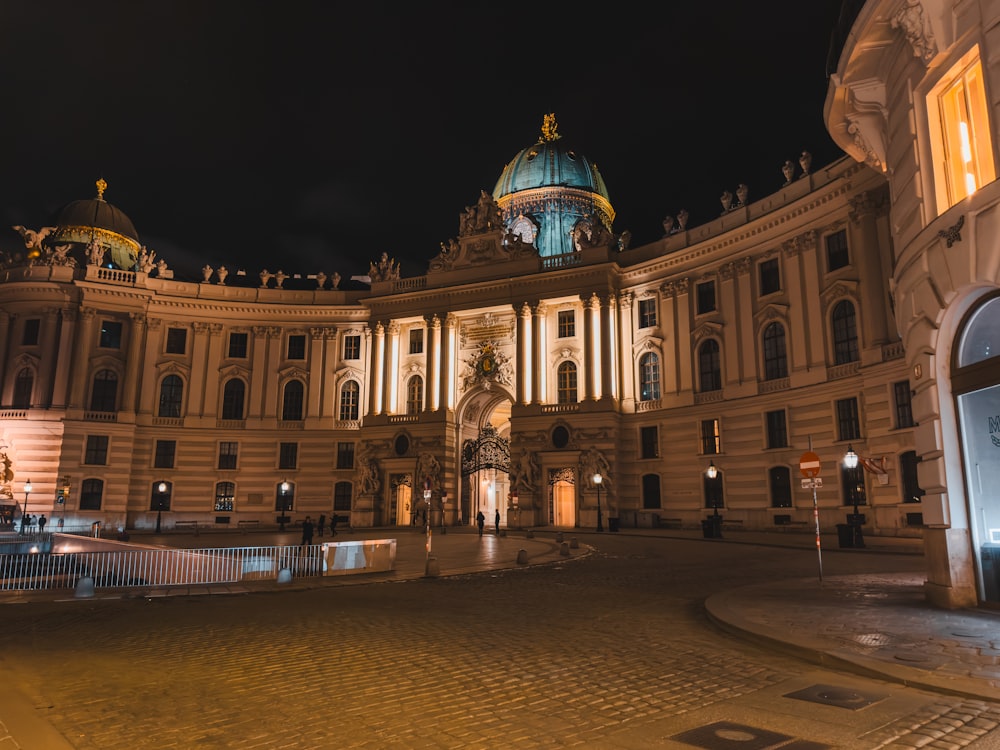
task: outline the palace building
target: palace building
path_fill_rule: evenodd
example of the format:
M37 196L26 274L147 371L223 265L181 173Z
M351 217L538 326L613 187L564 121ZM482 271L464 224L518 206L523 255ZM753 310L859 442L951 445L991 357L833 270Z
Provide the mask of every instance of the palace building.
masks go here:
M876 0L858 5L839 31L824 117L846 157L827 165L788 162L778 191L751 201L745 186L723 195L718 218L691 228L684 214L664 219L662 239L638 248L614 228L613 195L591 157L577 152L549 114L538 138L512 157L489 192L459 214L458 235L444 242L422 276L404 277L387 254L370 264L365 283L346 283L336 274L238 276L223 267L204 267L201 280L180 280L103 193L68 205L47 228L21 230L25 248L4 258L0 275L0 444L5 467L0 502L10 522L26 511L50 516L50 528L114 527L275 525L303 517L338 514L354 527L469 524L480 510L510 528L607 529L660 525L709 529L719 515L728 527L802 534L858 521L865 535L918 536L926 541L928 598L944 607L1000 602L1000 361L1000 249L991 230L1000 191L995 179L997 125L989 29L1000 13L1000 0L965 3Z

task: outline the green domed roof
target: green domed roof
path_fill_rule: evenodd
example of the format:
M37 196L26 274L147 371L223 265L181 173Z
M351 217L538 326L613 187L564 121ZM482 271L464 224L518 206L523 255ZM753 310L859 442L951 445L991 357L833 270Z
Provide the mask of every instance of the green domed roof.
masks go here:
M105 201L103 196L108 184L100 178L96 184L98 193L95 199L73 201L61 209L56 219L55 242L88 244L94 240L111 251L111 259L117 267L129 270L134 268L140 247L136 230L131 220L119 209Z
M502 212L505 228L536 247L541 257L563 255L579 250L574 237L581 237L581 229L588 237L595 238L594 229L598 223L610 234L615 214L602 176L594 163L570 147L558 133L554 114L544 115L541 137L535 144L523 149L506 165L493 191L493 197Z

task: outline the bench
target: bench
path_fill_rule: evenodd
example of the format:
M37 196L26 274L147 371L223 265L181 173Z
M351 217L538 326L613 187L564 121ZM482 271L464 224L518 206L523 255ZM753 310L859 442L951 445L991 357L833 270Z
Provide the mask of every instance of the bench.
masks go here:
M247 533L248 529L253 528L259 528L260 523L259 520L238 520L238 526L240 530L243 534Z
M174 526L175 530L189 530L193 531L194 535L198 535L198 521L175 521Z
M664 528L673 529L682 529L682 519L678 518L665 518L661 517L659 521L659 525Z

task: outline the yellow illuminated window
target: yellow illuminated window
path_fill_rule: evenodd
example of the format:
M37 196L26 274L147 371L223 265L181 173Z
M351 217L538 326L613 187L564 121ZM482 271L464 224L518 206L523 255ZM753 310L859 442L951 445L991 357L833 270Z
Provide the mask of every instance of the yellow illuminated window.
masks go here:
M996 177L987 102L978 48L974 48L953 69L932 93L930 103L934 104L938 114L938 123L932 123L932 133L939 128L935 142L935 168L936 190L939 214L972 194Z

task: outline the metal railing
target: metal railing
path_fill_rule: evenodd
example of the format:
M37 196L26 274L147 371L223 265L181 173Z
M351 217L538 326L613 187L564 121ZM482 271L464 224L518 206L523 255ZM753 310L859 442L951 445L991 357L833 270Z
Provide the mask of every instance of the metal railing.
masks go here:
M321 576L324 571L323 545L298 546L260 546L200 549L123 549L119 551L39 552L22 551L0 555L0 590L45 590L74 589L82 578L92 579L95 588L178 586L187 585L233 583L244 581L276 580L281 571L288 571L294 577Z

